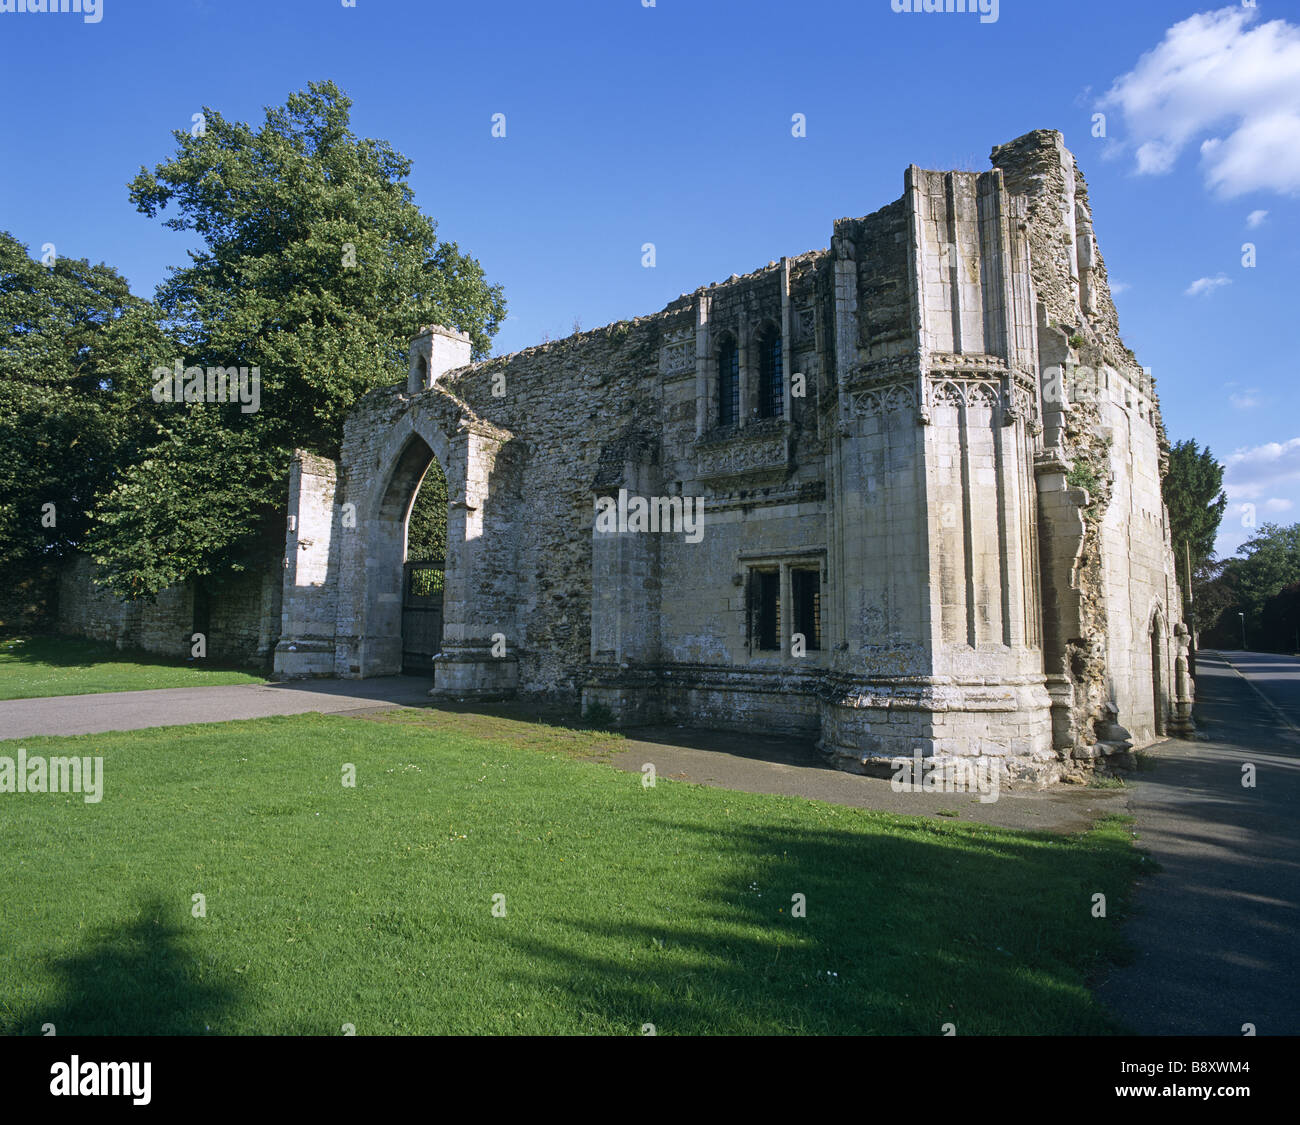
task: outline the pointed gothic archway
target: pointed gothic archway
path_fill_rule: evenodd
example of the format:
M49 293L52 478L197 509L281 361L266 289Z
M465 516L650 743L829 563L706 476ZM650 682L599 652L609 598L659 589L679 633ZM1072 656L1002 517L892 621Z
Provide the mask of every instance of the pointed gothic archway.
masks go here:
M432 694L496 699L513 694L519 681L520 603L514 560L523 451L510 431L479 418L465 403L439 386L403 391L393 388L365 400L349 417L338 463L299 450L292 465L281 640L277 646L276 671L290 677L333 674L361 678L399 674L404 664L403 605L408 589L408 536L411 514L423 481L435 466L446 483L446 531L438 659L428 670ZM430 608L428 584L410 591Z
M1152 688L1153 696L1153 734L1157 737L1167 737L1167 705L1168 689L1166 683L1164 654L1166 649L1163 618L1158 607L1152 614L1149 632Z
M498 537L511 528L496 458L511 435L476 418L463 403L439 388L430 388L394 421L384 438L344 463L371 473L358 508L361 536L356 539L350 564L343 567L344 583L354 590L341 609L340 624L349 605L356 607L358 620L357 665L361 676L392 675L403 670L403 606L406 596L408 521L422 481L435 461L446 483L446 534L438 659L430 663L432 693L461 697L499 697L513 693L518 678L517 627L502 596L499 567L507 552Z
M443 631L443 598L446 552L447 441L443 435L408 423L391 436L380 462L389 471L378 479L364 528L364 626L361 638L361 675L390 675L405 671L433 673L433 658L439 650ZM425 478L432 476L443 496L442 547L436 581L429 579L427 569L408 567L408 535L411 517ZM428 658L423 669L415 666L422 656Z
M446 483L439 461L430 455L424 475L418 485L406 519L405 554L402 595L402 669L405 674L427 674L433 671L435 659L441 651L448 506Z

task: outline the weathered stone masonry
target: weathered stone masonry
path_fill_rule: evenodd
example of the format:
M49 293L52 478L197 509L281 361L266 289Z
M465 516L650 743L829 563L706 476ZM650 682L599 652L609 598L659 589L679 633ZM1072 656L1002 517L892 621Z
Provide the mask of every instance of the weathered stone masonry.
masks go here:
M279 569L227 575L209 593L207 614L196 614L197 589L194 583L164 589L152 600L123 601L97 582L100 571L88 557L75 554L60 573L57 631L113 644L122 649L135 649L181 659L192 656L196 627L201 623L208 659L268 666L281 630L281 577Z
M1054 780L1188 723L1190 691L1180 667L1180 601L1159 478L1164 445L1154 385L1121 342L1083 180L1057 132L1038 131L996 150L988 173L906 170L903 198L865 218L837 220L830 246L686 294L659 313L473 364L465 336L434 326L413 341L407 385L368 394L347 421L339 465L301 454L293 466L278 670L289 675L375 676L399 671L405 521L424 470L436 457L448 481L449 508L443 643L432 691L459 697L537 694L608 705L622 720L683 722L814 734L839 766L862 771L914 753L996 763L1008 779ZM594 502L623 490L632 496L704 498L704 537L595 530ZM805 656L794 652L793 624L814 632Z

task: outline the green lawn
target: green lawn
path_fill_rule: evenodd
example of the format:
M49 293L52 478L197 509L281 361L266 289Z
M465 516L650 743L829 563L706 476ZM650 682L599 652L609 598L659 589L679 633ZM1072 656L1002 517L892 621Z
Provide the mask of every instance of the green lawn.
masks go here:
M867 812L800 799L738 793L667 781L643 789L641 777L580 757L609 747L609 735L403 711L381 722L315 715L22 742L28 754L103 756L104 799L88 805L80 796L0 793L0 1032L35 1034L48 1022L61 1034L338 1034L485 1033L639 1034L650 1023L661 1033L912 1033L937 1036L948 1022L961 1034L1115 1032L1085 980L1121 950L1118 922L1140 860L1128 829L1112 820L1081 836L1035 834ZM1109 918L1091 917L1095 892L1107 894ZM806 895L807 918L791 917L792 895ZM356 765L356 788L341 785L344 763ZM206 895L206 918L191 916L194 894ZM505 917L492 915L496 894L505 895Z
M0 700L135 690L265 682L265 677L246 671L215 667L203 662L173 661L149 654L124 652L112 646L75 638L42 636L13 638L0 642Z

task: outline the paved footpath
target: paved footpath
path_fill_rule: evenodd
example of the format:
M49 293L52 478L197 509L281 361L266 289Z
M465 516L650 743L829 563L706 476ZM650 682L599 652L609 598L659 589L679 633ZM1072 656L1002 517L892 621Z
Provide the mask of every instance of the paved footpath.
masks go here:
M285 684L250 684L106 693L0 701L0 739L16 739L44 735L70 735L306 713L348 713L374 709L378 707L427 705L431 679L412 675L360 680L297 681Z
M936 817L1008 828L1055 832L1086 831L1104 813L1127 814L1128 791L1065 784L1046 791L1022 788L1001 790L994 802L970 793L895 792L888 777L867 777L834 769L809 740L745 733L688 730L666 726L634 728L616 746L610 764L625 771L640 773L647 762L654 765L657 776L719 788L754 793L803 797L854 807L908 815Z
M1130 804L1141 843L1161 865L1161 872L1140 882L1127 932L1138 951L1135 963L1113 972L1097 992L1136 1033L1161 1035L1242 1035L1243 1024L1253 1024L1258 1035L1300 1034L1300 983L1296 956L1300 926L1300 659L1272 655L1234 652L1200 655L1197 668L1197 715L1206 741L1173 741L1154 747L1155 769L1138 773ZM1243 787L1243 764L1255 767L1255 787Z

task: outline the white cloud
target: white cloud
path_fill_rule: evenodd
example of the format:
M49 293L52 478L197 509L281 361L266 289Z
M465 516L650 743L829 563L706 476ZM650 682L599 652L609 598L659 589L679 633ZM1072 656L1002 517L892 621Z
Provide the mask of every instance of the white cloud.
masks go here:
M1232 284L1231 280L1225 274L1221 273L1214 278L1203 277L1193 282L1185 292L1185 295L1194 297L1209 294L1221 287Z
M1261 400L1258 396L1259 392L1257 388L1252 388L1240 393L1229 394L1229 400L1235 409L1250 409L1260 405Z
M1253 229L1260 227L1268 216L1269 212L1261 209L1252 211L1248 216L1246 221L1248 228Z
M1131 287L1129 283L1121 281L1111 281L1109 286L1112 296L1118 295L1128 291Z
M1278 493L1292 491L1300 495L1300 436L1284 442L1271 442L1235 451L1225 459L1224 489L1232 502L1254 502L1267 495L1277 497Z
M1270 498L1264 502L1262 506L1265 511L1271 514L1286 512L1291 510L1295 505L1292 500L1284 498Z
M1138 173L1156 175L1169 172L1185 149L1201 138L1200 151L1206 186L1227 199L1258 189L1300 195L1300 28L1279 18L1256 26L1257 8L1230 7L1191 16L1168 29L1163 40L1140 58L1132 70L1116 79L1098 106L1120 109L1127 124Z

